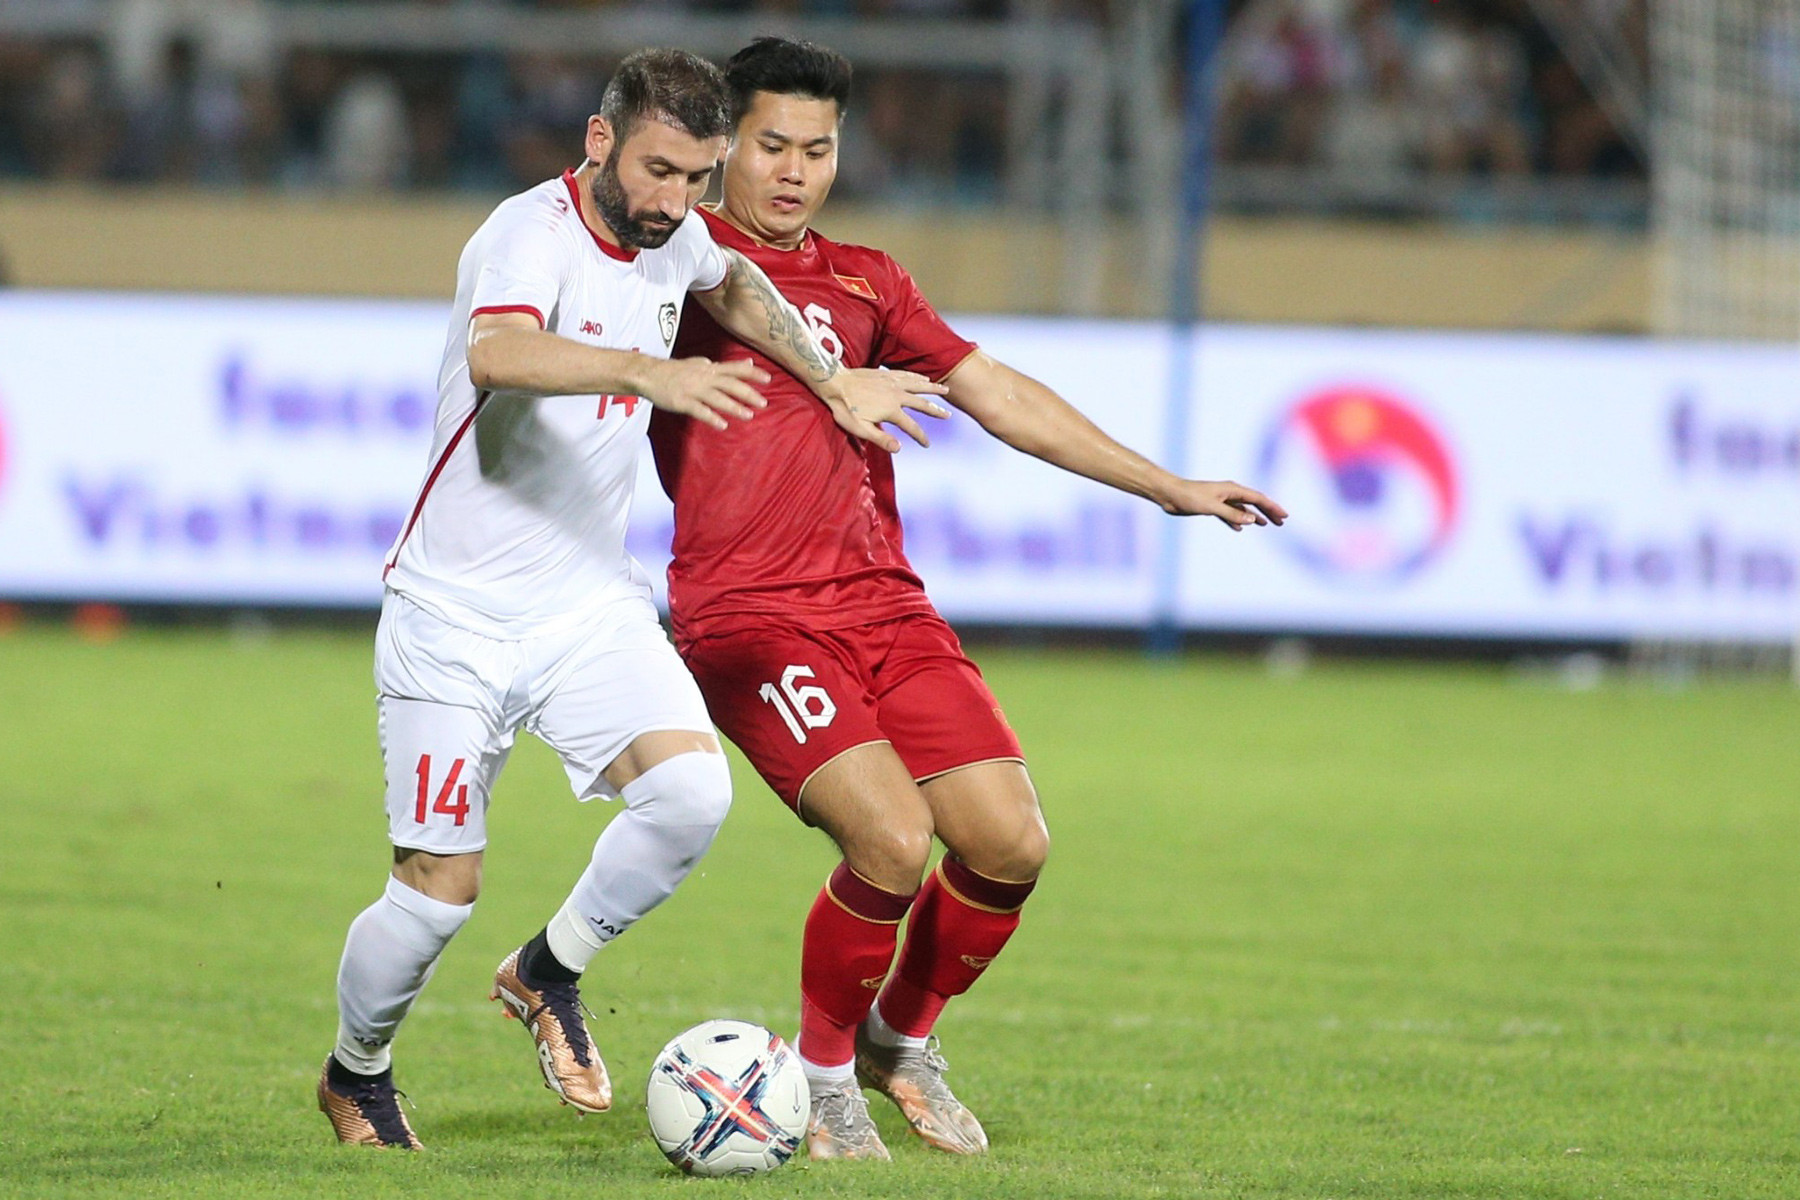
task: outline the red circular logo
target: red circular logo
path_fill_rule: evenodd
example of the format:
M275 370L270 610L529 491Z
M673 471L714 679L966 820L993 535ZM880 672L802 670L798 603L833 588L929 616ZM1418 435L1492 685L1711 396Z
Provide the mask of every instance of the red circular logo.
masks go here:
M1320 574L1347 581L1393 583L1406 579L1438 556L1450 543L1460 515L1462 489L1456 462L1444 435L1415 404L1377 388L1350 384L1316 390L1293 405L1277 420L1265 439L1259 474L1273 493L1284 495L1314 494L1306 535L1279 539L1284 548Z

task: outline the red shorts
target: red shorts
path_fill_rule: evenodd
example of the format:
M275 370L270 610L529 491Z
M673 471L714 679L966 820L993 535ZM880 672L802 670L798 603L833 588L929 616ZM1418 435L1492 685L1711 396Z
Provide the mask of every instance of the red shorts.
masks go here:
M1023 759L1021 747L993 695L946 622L933 613L837 630L816 630L778 621L732 632L702 636L679 647L720 729L742 750L776 794L794 808L803 786L820 767L850 748L874 742L890 742L914 778L920 781L975 762Z

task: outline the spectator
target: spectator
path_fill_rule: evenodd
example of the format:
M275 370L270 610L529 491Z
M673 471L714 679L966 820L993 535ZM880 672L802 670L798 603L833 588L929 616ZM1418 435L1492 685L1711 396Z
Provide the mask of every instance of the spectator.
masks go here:
M1427 128L1417 101L1410 89L1403 61L1389 58L1374 65L1374 76L1365 86L1350 90L1333 105L1325 137L1325 160L1336 170L1377 188L1389 186L1403 177L1423 159Z
M1425 119L1426 152L1431 169L1440 174L1465 174L1475 171L1512 175L1526 173L1530 165L1527 141L1519 115L1523 105L1526 70L1522 49L1509 32L1499 27L1480 28L1462 5L1433 5L1432 17L1420 42L1416 58L1421 106Z
M1337 171L1384 187L1416 167L1422 159L1425 135L1423 115L1411 80L1403 33L1388 0L1357 0L1339 43L1340 87L1331 104L1324 135L1323 159Z
M597 111L601 90L610 71L592 60L536 54L516 56L510 64L510 92L507 118L504 126L505 152L513 186L524 187L543 181L580 162L582 152L568 131L584 128L586 117Z
M1574 69L1563 59L1549 61L1539 71L1537 91L1545 114L1547 129L1543 160L1551 173L1562 175L1608 176L1627 173L1635 169L1636 159L1606 113L1589 92Z
M325 119L323 150L324 178L336 186L362 190L401 186L408 178L411 149L404 99L392 76L370 71L355 76L334 99Z
M288 55L278 88L279 105L283 114L282 183L302 186L319 183L323 175L328 117L333 99L342 83L346 67L342 60L315 50L298 50Z
M1320 22L1303 11L1295 0L1277 0L1272 19L1255 22L1245 36L1227 67L1228 84L1223 116L1225 154L1228 158L1245 162L1298 165L1315 158L1334 82L1342 69L1336 54L1337 47Z
M0 177L26 176L32 173L33 165L26 142L27 114L34 97L36 83L43 71L48 49L40 43L10 40L0 35Z
M62 181L96 180L103 176L113 149L109 116L112 105L101 74L97 53L87 48L68 48L52 57L35 93L26 106L24 140L35 173L47 179Z

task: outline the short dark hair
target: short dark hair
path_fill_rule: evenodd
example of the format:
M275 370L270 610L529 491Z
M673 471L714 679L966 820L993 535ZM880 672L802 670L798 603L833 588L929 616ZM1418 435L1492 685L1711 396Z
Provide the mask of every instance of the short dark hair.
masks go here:
M758 91L835 101L840 117L847 108L851 89L852 69L848 60L837 52L810 42L799 42L775 36L760 36L731 57L725 69L725 79L731 96L733 128L749 110Z
M683 50L654 48L637 51L625 58L611 79L602 98L600 113L611 125L616 142L622 145L643 122L656 119L700 139L728 136L734 127L730 119L725 78L716 66L706 60Z

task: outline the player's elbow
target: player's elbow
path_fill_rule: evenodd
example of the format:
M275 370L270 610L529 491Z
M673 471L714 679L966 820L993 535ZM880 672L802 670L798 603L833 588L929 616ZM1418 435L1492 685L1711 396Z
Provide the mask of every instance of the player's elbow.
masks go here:
M479 391L528 390L530 383L528 366L533 360L533 346L524 324L504 324L482 325L487 321L512 321L518 319L509 315L501 318L479 318L471 333L466 355L471 382Z
M1033 417L1032 381L986 355L979 355L970 362L966 381L960 369L952 379L950 400L971 417L990 435L1015 448L1026 449L1020 442L1031 440L1038 424Z
M704 292L691 292L687 294L687 301L696 305L715 322L728 332L736 334L740 326L744 325L742 318L741 292L737 285L739 273L735 268L721 285Z
M469 348L467 357L470 379L475 388L482 391L500 390L501 378L498 372L499 366L491 346L485 341L476 341Z

